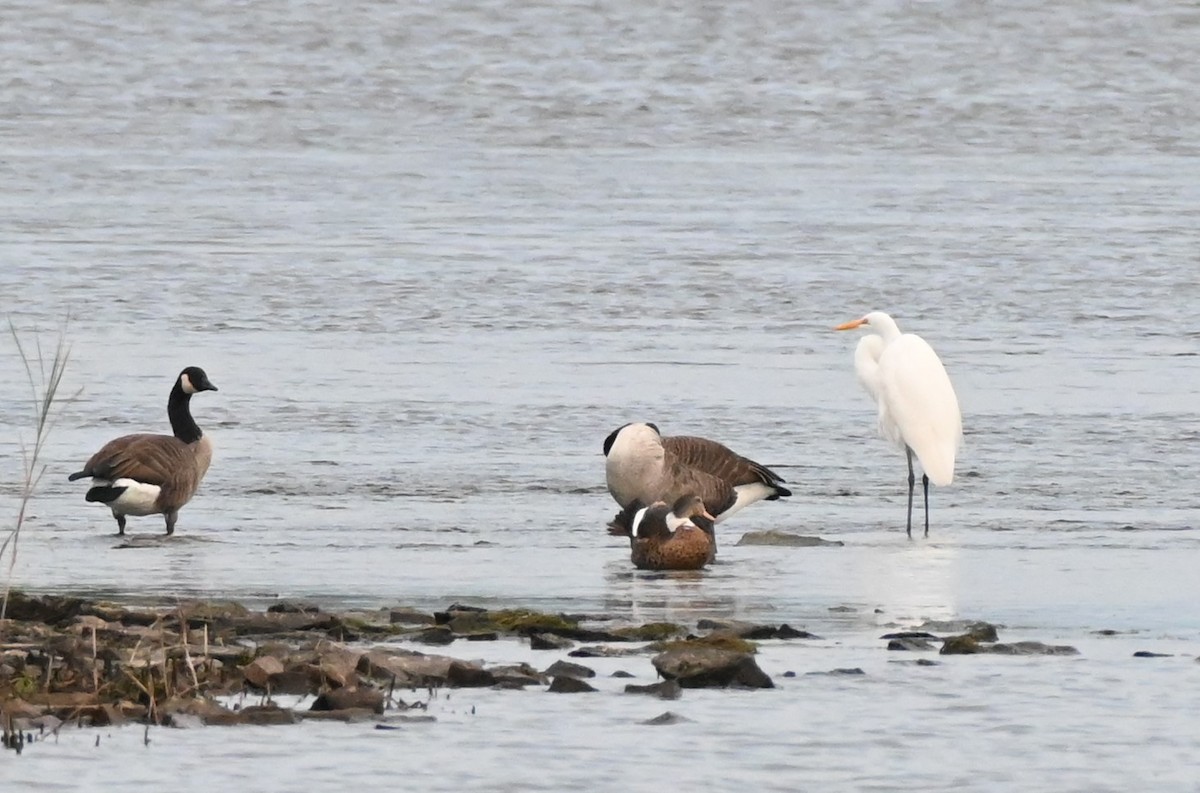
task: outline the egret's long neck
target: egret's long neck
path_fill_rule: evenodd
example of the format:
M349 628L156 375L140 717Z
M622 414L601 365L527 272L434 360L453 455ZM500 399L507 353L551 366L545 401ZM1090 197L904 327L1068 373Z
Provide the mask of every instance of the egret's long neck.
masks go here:
M190 413L190 403L191 395L183 390L181 383L178 379L170 394L168 405L168 415L174 435L182 441L189 444L199 441L203 434Z
M897 323L888 315L884 314L872 314L870 317L869 327L873 330L882 338L885 344L889 344L902 335Z

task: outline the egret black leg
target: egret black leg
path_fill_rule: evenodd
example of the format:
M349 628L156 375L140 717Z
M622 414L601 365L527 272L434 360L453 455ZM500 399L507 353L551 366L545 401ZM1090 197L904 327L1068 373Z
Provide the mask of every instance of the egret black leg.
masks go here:
M908 466L908 503L906 529L907 536L911 539L911 524L915 479L912 460L913 454L911 449L906 447L906 454Z
M924 535L927 539L929 532L929 479L927 475L923 474L922 479L924 493L925 527Z

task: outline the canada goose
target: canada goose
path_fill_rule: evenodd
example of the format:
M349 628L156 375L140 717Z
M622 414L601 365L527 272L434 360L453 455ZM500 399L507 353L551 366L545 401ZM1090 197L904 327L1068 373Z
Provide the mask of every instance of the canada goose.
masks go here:
M608 488L613 497L623 508L636 501L646 505L661 501L673 503L682 495L693 493L701 497L706 508L720 522L748 505L760 500L773 500L792 495L782 484L784 480L765 466L741 456L719 443L704 438L687 436L663 437L654 423L629 423L612 432L606 439L603 447L606 458L606 477Z
M194 495L211 462L212 444L193 420L190 410L190 397L197 392L218 390L200 367L186 367L178 376L169 396L168 415L174 435L130 434L110 441L88 460L84 468L68 477L70 481L92 476L92 485L85 495L86 501L107 504L117 521L120 535L125 534L126 516L165 515L167 536L173 534L179 511Z
M661 501L646 507L635 501L621 511L609 525L609 534L630 537L632 562L640 569L663 570L696 570L713 561L716 553L712 530L713 516L705 509L703 501L697 494L686 494L678 499L671 508Z

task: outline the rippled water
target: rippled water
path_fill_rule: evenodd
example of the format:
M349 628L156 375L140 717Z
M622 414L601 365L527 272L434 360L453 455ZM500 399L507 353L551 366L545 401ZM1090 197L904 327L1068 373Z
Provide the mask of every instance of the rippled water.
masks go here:
M434 707L440 721L389 735L346 725L160 733L147 752L133 730L113 732L107 753L73 732L0 769L46 789L99 788L168 774L280 791L317 780L381 784L401 772L430 789L634 789L702 783L716 788L925 788L1190 789L1195 733L1200 547L1198 286L1200 10L1175 4L763 3L500 3L8 4L0 31L0 294L24 341L50 345L66 319L72 354L59 421L45 451L46 476L21 539L15 582L31 589L139 596L304 597L335 605L501 603L685 620L721 615L805 625L825 642L764 648L762 664L783 686L773 693L691 692L670 706L695 722L648 733L635 723L663 709L638 698L471 691ZM756 506L722 526L721 562L699 577L638 574L601 526L615 508L603 487L602 438L621 422L656 420L667 433L703 433L782 471L796 496ZM964 406L966 441L955 485L934 491L930 541L904 540L904 459L873 436L873 408L852 377L853 336L829 328L878 307L926 337L944 358ZM123 432L165 429L170 380L184 364L202 364L222 391L194 399L194 414L218 446L213 468L171 542L114 550L113 520L64 478L104 441ZM1076 644L1076 659L951 659L931 669L896 663L877 638L885 627L956 615L1004 622L1006 636ZM21 441L32 439L27 384L11 341L0 349L0 509L15 515ZM735 547L744 530L789 529L845 541L841 549ZM803 676L843 665L864 667L864 680ZM533 652L504 644L470 652L529 659ZM1137 648L1177 653L1159 661L1130 658ZM160 533L160 520L133 519L138 534ZM1101 641L1097 628L1134 632Z

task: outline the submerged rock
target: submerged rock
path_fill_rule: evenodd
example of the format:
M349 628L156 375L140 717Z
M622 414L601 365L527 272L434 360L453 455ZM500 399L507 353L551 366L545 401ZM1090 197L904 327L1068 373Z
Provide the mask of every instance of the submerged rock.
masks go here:
M530 634L530 648L533 650L564 650L572 647L576 644L572 640L550 634L536 633Z
M742 639L752 640L805 638L806 639L819 639L820 637L803 630L798 630L786 624L775 626L751 623L735 620L724 620L702 619L697 623L698 630L711 630L715 633L732 635Z
M645 685L627 684L624 689L625 693L651 695L663 699L671 700L678 699L682 693L682 688L677 680L664 680L654 684Z
M939 654L946 655L977 654L985 652L985 649L981 647L979 641L973 637L965 635L960 636L952 636L945 639Z
M340 688L325 692L318 696L310 707L311 711L335 711L364 710L381 715L384 711L385 699L383 692L377 689L364 687L352 689Z
M690 722L692 720L670 711L666 711L658 716L640 722L645 725L658 726L666 726Z
M808 536L775 530L746 532L735 545L740 546L767 546L790 547L840 547L845 545L843 541L830 541L814 536Z
M547 691L555 693L580 693L597 691L596 689L585 681L575 677L565 676L560 676L553 679Z
M764 673L749 653L714 648L692 643L684 643L692 645L667 650L652 659L652 664L663 678L677 681L685 688L738 686L752 688L770 688L775 687L769 676Z
M917 632L928 632L943 636L948 634L968 636L980 642L994 642L998 640L997 626L987 622L975 620L952 620L948 621L927 621L917 628Z
M865 676L864 670L857 667L852 668L837 668L827 671L815 671L806 673L806 675L821 676Z
M1052 655L1057 656L1080 655L1078 649L1072 646L1062 645L1048 645L1038 641L1022 641L1013 643L999 643L991 645L986 651L993 654L1016 655Z
M1133 657L1138 658L1150 658L1173 657L1173 654L1160 653L1151 651L1137 651L1133 653Z
M930 642L924 639L916 638L897 638L889 641L887 648L890 651L930 651L934 649L934 645Z
M589 645L570 651L567 656L576 657L624 657L646 653L652 651L647 647L616 647L601 645Z
M596 674L594 670L580 664L559 660L554 663L541 673L549 677L572 677L580 679L595 677Z

